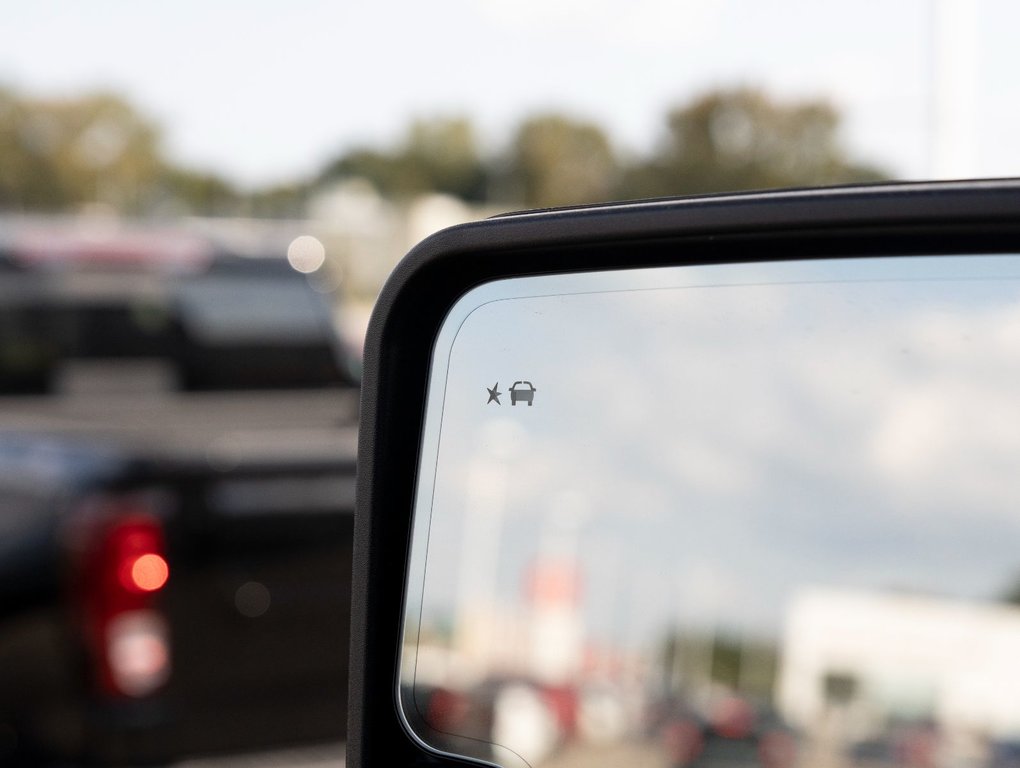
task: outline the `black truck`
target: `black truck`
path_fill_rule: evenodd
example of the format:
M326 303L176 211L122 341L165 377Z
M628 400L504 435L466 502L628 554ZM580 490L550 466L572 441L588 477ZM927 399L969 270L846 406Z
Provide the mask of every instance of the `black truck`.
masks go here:
M189 756L263 749L342 739L346 728L347 646L358 396L356 360L336 333L333 282L277 254L236 253L181 232L136 230L85 236L75 231L51 232L39 223L31 230L6 233L0 245L0 764L160 764Z

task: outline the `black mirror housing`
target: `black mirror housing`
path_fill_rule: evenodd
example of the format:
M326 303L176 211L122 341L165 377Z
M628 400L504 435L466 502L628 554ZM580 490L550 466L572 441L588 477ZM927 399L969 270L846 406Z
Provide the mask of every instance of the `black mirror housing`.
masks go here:
M992 181L887 185L726 195L521 213L448 229L419 244L397 267L380 296L367 337L362 395L354 562L348 766L477 765L430 750L411 734L398 715L398 671L416 473L420 449L431 353L441 324L451 306L468 290L486 282L510 277L651 267L924 254L1015 252L1020 244L1020 181ZM524 380L513 385L527 406L536 387Z

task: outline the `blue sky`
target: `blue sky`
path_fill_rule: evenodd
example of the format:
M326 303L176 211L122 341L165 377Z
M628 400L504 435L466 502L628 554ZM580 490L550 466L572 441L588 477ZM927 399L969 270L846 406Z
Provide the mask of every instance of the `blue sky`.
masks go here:
M411 117L462 112L476 119L489 146L496 148L522 114L544 109L564 110L600 121L625 151L639 153L657 141L664 109L710 86L758 84L786 97L819 96L830 99L846 113L845 141L858 157L883 164L904 178L932 176L933 0L825 2L814 0L629 0L435 0L413 3L295 0L287 3L179 0L173 4L46 0L3 7L0 82L37 93L60 95L106 86L123 92L163 124L167 149L175 158L252 184L283 180L312 171L326 159L355 144L393 142ZM970 118L964 137L964 176L1020 174L1020 152L1014 140L1020 118L1012 92L1017 55L1013 45L1020 9L1004 0L939 0L946 6L961 6L972 24L952 24L964 39L963 77L949 106Z

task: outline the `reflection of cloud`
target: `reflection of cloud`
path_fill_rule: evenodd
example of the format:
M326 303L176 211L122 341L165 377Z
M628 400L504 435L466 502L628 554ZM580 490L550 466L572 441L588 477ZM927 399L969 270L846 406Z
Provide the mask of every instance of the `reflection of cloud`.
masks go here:
M949 455L955 455L951 438L950 416L945 399L934 394L921 392L905 398L891 407L875 433L873 443L874 457L879 468L892 478L912 483L924 480Z
M1020 466L1012 458L1020 455L1020 432L1012 427L1020 421L1020 406L1014 392L1020 366L1015 354L1020 337L1020 308L1009 303L990 307L961 306L933 311L924 307L903 313L880 331L870 326L842 341L838 348L822 346L811 352L804 378L807 396L830 414L846 413L849 417L841 427L845 474L860 474L865 466L875 470L869 481L907 502L897 508L931 515L935 509L974 517L1010 517L1014 514L1011 485L1005 482Z
M743 457L709 442L698 442L694 439L679 438L671 442L667 462L672 468L679 484L686 484L697 492L706 493L728 494L746 492L753 482L754 468Z
M476 455L486 456L494 460L506 462L519 458L527 449L528 433L526 428L519 423L506 418L495 417L485 420L481 425L479 444L475 448Z
M730 613L733 606L742 604L748 595L746 584L742 584L739 576L730 569L725 568L721 563L702 560L687 564L680 572L677 579L680 616L688 621L705 622L715 622L721 615Z
M507 301L474 316L457 341L466 344L454 359L451 392L491 377L488 372L519 365L542 384L535 409L501 414L527 424L527 437L517 458L505 513L504 590L520 583L513 571L533 554L542 522L559 492L581 491L589 508L581 522L581 541L614 541L614 557L585 557L592 569L609 569L590 582L621 593L640 573L663 573L664 584L680 572L681 615L775 629L788 591L807 581L866 587L893 585L963 595L988 595L1005 581L1018 559L1010 544L1020 532L1013 509L1020 461L1020 401L1015 396L1020 366L1020 305L1008 282L915 283L895 282L757 285L529 299L523 307ZM448 500L460 494L457 464L474 451L472 412L465 410L456 423L466 427L444 448ZM588 601L592 626L619 620L613 599ZM489 356L477 352L507 326L517 332ZM432 531L446 527L457 542L455 516Z

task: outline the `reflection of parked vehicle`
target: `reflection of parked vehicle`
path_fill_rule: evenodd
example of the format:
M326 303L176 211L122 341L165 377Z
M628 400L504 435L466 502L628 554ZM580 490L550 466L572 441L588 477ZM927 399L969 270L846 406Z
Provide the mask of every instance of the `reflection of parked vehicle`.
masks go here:
M519 402L526 402L529 406L533 406L534 395L536 391L533 385L528 381L517 381L510 389L511 401L511 405L515 405Z
M708 717L700 717L690 708L678 702L666 707L660 717L660 736L664 749L674 768L686 766L725 766L729 768L793 768L797 758L797 744L793 731L781 721L775 713L757 708L745 699L737 696L727 696L716 703Z
M990 746L990 757L989 764L990 768L1020 768L1020 741L1014 740L1004 740L993 742Z
M96 761L103 763L171 760L182 755L342 738L345 726L347 617L353 499L356 394L333 329L330 304L281 258L251 258L197 247L168 255L165 240L84 246L68 239L50 238L29 248L14 243L0 264L0 522L0 764Z
M849 751L853 764L859 767L874 766L904 768L931 768L935 763L939 745L939 730L932 721L915 721L893 722L883 734L874 738L862 740L852 745Z
M405 710L412 727L430 732L436 744L447 750L486 760L492 760L492 752L487 738L478 736L482 734L488 735L492 729L491 712L482 712L472 702L467 693L445 686L420 682L413 685L406 685L401 688L402 699L407 705Z
M405 700L414 704L407 709L413 726L428 731L435 743L452 752L486 760L498 759L499 746L511 745L525 751L533 758L550 754L576 732L579 703L576 690L566 686L548 686L520 677L489 678L468 690L456 691L441 686L417 683L404 689Z

